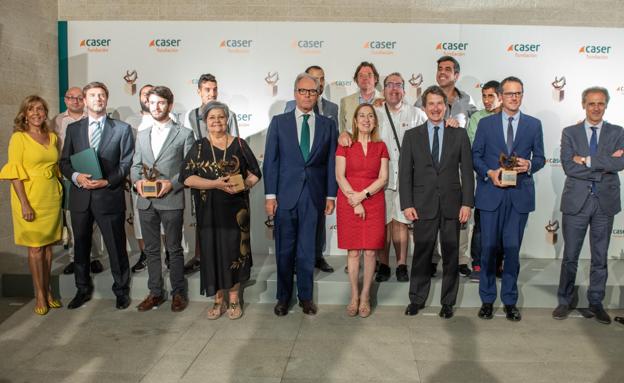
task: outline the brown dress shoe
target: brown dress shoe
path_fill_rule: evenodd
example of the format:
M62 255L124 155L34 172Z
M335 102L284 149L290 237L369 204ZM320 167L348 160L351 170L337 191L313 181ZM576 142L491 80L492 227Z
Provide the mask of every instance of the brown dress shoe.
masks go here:
M166 299L162 296L157 296L150 294L137 306L138 311L143 312L151 310L156 307L160 306Z
M186 309L187 305L188 305L188 301L183 295L179 294L174 294L173 297L171 305L171 311L176 312L180 312Z
M302 310L304 314L309 315L315 315L317 312L317 306L310 300L302 300L304 301L299 301L299 305L304 310Z

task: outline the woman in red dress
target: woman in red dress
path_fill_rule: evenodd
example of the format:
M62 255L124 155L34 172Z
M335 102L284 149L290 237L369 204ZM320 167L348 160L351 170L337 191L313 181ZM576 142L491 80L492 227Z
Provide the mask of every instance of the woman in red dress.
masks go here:
M351 287L351 300L347 308L347 315L352 316L368 317L371 312L369 295L375 269L377 251L385 247L385 201L383 192L388 176L388 166L389 156L385 143L379 139L377 115L370 104L361 104L355 111L353 119L352 136L353 143L351 147L338 146L336 154L336 176L340 191L337 200L338 248L348 249L348 270ZM358 292L359 268L359 259L362 252L364 253L364 274L362 292Z

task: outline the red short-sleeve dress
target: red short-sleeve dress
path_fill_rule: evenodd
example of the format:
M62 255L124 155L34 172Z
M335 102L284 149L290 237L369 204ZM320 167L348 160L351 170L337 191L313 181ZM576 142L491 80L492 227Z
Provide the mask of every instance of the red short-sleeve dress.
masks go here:
M339 189L337 199L337 217L338 247L342 249L383 249L385 245L385 202L383 190L376 193L370 198L362 201L365 212L365 220L355 215L354 210L348 203L347 197ZM390 158L384 141L378 142L368 142L367 147L367 152L365 156L361 142L356 142L350 147L343 147L339 145L336 152L336 156L343 156L346 160L345 176L354 191L362 191L378 178L381 165L382 158Z

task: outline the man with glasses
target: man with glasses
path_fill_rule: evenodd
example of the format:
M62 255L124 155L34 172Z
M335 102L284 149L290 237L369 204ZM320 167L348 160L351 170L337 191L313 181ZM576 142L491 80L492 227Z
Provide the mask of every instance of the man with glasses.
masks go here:
M87 116L82 90L78 87L71 87L65 92L64 101L66 107L66 111L58 114L54 119L54 127L55 131L58 136L59 153L62 152L67 126L72 123L81 120ZM68 237L73 237L73 233L71 229L71 221L70 214L68 209L63 209L63 213L65 220L65 224L64 228L66 228ZM69 275L74 273L74 251L73 246L69 254L70 258L70 262L63 270L63 274ZM103 271L103 264L97 259L92 259L90 263L90 269L92 273L99 273Z
M357 67L353 78L358 87L358 92L342 98L340 102L340 132L348 131L349 133L352 129L352 125L353 115L358 105L364 103L373 104L375 100L379 98L381 94L375 89L379 82L379 74L373 63L363 61Z
M540 120L520 112L523 95L523 83L518 77L507 77L501 82L502 98L502 112L484 118L479 122L472 149L474 168L477 174L477 185L475 197L475 207L480 210L482 243L481 268L479 291L482 305L477 316L483 319L491 319L493 315L493 304L497 296L495 268L496 254L501 242L504 255L504 264L500 294L507 320L520 321L522 316L516 305L518 298L517 280L520 267L519 262L519 253L525 228L529 213L535 209L535 192L533 174L541 169L545 163L542 126ZM515 157L517 161L510 164L517 173L515 186L508 186L501 182L502 165L500 161L505 157L510 158Z
M614 216L621 211L619 172L624 169L624 132L622 128L602 120L609 101L609 95L607 89L600 87L591 87L582 92L582 105L587 117L584 121L564 129L562 133L560 158L566 177L565 187L562 194L561 203L564 248L558 292L558 305L552 314L554 319L565 319L575 304L574 290L578 261L588 227L590 231L590 241L591 263L587 296L589 303L589 310L600 324L611 324L611 319L603 306L608 271L607 266L608 249L613 226Z
M267 216L275 218L275 240L277 271L277 303L273 312L278 316L287 315L290 301L293 291L293 280L295 261L297 269L297 288L299 304L303 309L304 314L313 315L318 311L313 301L313 275L317 242L316 231L310 229L318 227L318 218L320 214L331 215L334 209L337 186L335 175L335 156L337 137L337 131L334 121L313 112L320 90L320 83L318 79L306 73L300 73L294 82L294 97L297 105L293 112L281 114L273 117L267 132L263 169L266 198L265 209Z
M318 79L320 83L320 88L316 104L314 106L314 113L330 118L337 124L338 118L338 105L320 96L323 94L325 83L325 74L323 69L319 66L314 65L307 68L305 72ZM325 249L326 240L325 219L324 214L320 215L317 230L317 250L315 264L315 268L328 273L334 272L333 267L323 258L323 252ZM287 102L284 113L287 113L295 110L296 104L295 99Z

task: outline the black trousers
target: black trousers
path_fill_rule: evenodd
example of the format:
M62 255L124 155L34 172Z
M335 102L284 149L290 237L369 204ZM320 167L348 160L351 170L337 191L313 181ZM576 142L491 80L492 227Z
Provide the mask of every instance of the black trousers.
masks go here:
M412 263L409 294L410 302L420 306L424 306L429 294L431 282L431 264L435 244L439 231L443 269L443 275L441 299L441 304L454 305L456 301L459 277L458 268L458 256L460 225L458 218L450 219L442 217L440 212L437 217L429 220L420 219L413 222L414 251Z
M116 296L129 295L129 262L126 249L125 216L124 211L107 214L99 213L91 207L87 210L82 212L71 211L71 220L74 237L74 273L76 286L79 292L90 293L93 288L90 272L90 262L92 242L93 225L94 221L100 229L109 257L110 267L114 281L112 289Z

